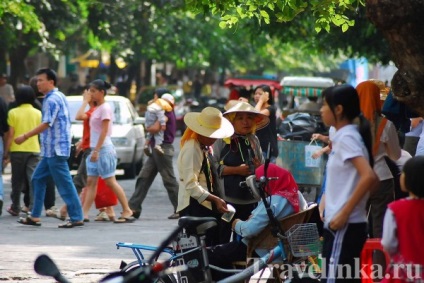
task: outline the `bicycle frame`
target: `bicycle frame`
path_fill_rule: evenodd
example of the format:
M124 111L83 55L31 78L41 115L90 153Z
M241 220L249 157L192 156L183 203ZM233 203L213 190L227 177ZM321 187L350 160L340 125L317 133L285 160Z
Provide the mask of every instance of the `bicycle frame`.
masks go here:
M217 282L218 283L229 283L238 282L249 278L259 271L265 268L269 264L270 264L275 260L282 257L284 254L284 250L282 241L280 240L278 245L272 250L268 253L260 258L256 261L250 266L238 273Z
M118 242L116 245L117 249L122 248L120 247L126 248L130 248L133 252L140 266L147 264L147 262L142 252L143 250L148 251L157 251L158 247L157 246L153 246L138 244L132 243ZM171 256L170 260L176 257L176 252L171 248L166 248L162 250L163 253L167 253Z
M151 256L148 261L145 258L143 251L154 251L154 261L157 261L157 259L161 253L165 253L171 256L166 260L167 264L172 264L173 262L183 258L185 255L200 251L200 255L199 262L203 263L201 267L205 281L206 282L212 282L210 268L220 270L222 269L209 264L209 260L207 254L205 240L205 235L194 235L196 238L199 245L195 247L193 247L186 251L178 252L173 248L167 247L160 249L160 247L139 244L120 242L119 241L116 245L118 249L122 247L125 248L130 248L133 252L137 259L137 261L140 267L147 266L153 264ZM236 269L226 269L225 272L231 273L235 273L241 271ZM178 274L178 277L184 278L186 276L182 274ZM184 282L188 282L189 278L185 278L181 280Z

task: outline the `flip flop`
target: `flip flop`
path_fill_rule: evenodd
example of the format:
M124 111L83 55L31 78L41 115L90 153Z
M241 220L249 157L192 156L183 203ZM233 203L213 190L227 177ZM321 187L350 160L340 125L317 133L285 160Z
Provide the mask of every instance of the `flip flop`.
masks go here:
M65 221L66 220L66 216L63 216L59 214L55 214L57 215L51 216L62 221Z
M95 218L94 221L105 222L115 221L115 216L113 215L111 216L107 215L107 213L103 211L104 212L100 212Z
M13 216L18 216L19 214L19 212L14 211L10 206L7 210L7 212Z
M68 228L79 227L84 226L84 222L83 221L77 222L73 222L69 221L64 224L58 225L58 228Z
M31 218L29 217L23 218L21 217L17 222L24 225L41 226L41 222L39 221L35 221Z
M28 207L24 206L21 208L21 212L26 214L30 214L28 213L30 212Z
M114 223L131 223L135 221L136 220L133 216L127 217L121 217L123 216L119 217L116 221L115 219Z

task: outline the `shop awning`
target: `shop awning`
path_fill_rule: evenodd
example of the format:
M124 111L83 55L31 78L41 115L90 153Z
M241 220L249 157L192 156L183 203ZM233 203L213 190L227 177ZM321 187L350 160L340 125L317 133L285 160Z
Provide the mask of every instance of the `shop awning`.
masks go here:
M321 97L323 89L325 88L301 87L294 87L287 86L283 87L283 92L285 95L301 97Z
M247 87L255 87L261 85L268 85L272 88L280 90L282 88L279 82L280 81L265 79L257 79L237 78L230 78L225 81L224 85L228 87L231 85Z
M70 60L70 63L77 63L81 66L79 67L88 68L96 68L99 66L100 62L98 52L94 50L90 50L84 54Z

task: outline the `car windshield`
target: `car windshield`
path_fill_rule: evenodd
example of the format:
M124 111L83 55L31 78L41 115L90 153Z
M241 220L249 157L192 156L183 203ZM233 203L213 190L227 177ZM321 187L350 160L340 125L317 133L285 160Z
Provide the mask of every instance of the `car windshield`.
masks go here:
M112 110L114 114L114 119L113 123L116 124L127 124L132 123L132 116L130 111L125 103L116 101L107 101L111 106ZM82 101L68 101L70 112L71 119L72 123L82 123L82 121L79 121L75 120L76 114L82 103ZM86 110L87 111L88 109L88 105Z

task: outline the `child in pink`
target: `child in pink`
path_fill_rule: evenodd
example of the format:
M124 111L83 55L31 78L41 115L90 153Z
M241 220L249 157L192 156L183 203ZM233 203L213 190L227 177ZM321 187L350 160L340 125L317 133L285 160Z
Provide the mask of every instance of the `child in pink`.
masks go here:
M417 156L408 160L404 165L402 174L400 178L400 183L402 191L408 192L410 196L393 202L389 204L384 218L382 244L385 250L390 254L392 261L382 282L423 282L424 278L424 184L424 156Z

